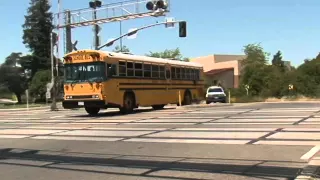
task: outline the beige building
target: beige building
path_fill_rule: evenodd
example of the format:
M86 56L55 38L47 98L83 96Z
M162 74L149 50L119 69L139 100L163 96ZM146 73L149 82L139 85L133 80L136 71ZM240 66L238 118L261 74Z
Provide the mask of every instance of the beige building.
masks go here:
M208 56L193 58L189 61L199 63L203 65L205 74L205 82L206 86L216 85L219 84L223 86L225 88L238 88L239 86L239 80L241 68L241 60L245 58L247 56L243 55L210 55Z

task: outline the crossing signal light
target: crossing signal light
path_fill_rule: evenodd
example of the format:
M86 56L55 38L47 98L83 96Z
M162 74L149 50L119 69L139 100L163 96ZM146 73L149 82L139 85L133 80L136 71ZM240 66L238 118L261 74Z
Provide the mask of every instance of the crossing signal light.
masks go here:
M179 37L186 37L187 35L187 25L186 21L181 21L183 22L179 22Z
M101 7L102 6L102 2L98 0L93 0L95 1L90 1L89 4L90 8L94 8Z
M150 1L146 4L146 8L151 11L154 10L162 9L164 10L168 8L168 5L166 1L164 0L159 0L155 1Z

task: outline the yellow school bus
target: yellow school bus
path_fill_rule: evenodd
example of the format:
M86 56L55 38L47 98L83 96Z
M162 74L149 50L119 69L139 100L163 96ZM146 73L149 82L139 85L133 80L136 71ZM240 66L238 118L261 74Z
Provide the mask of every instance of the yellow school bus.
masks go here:
M101 109L112 108L119 108L122 113L130 113L136 108L146 106L151 106L155 109L161 109L168 104L175 104L188 105L195 101L204 100L204 92L203 68L200 64L187 62L127 54L95 50L78 50L65 55L64 59L65 77L63 106L65 109L84 108L89 115L97 115Z

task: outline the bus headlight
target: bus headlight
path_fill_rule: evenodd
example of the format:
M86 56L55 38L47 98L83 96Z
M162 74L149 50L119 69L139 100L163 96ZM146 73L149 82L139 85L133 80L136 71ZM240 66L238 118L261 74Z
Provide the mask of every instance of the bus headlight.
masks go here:
M92 98L97 99L99 99L99 95L92 95Z
M66 96L66 99L72 99L72 96Z

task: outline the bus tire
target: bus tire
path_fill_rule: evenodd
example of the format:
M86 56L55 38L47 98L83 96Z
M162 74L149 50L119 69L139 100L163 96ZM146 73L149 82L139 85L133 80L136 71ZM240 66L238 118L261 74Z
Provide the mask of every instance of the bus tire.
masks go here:
M94 107L85 107L86 112L90 115L93 116L98 114L100 110L100 108Z
M188 90L187 89L184 95L183 103L181 104L186 105L191 105L192 101L192 99L191 92Z
M134 93L132 92L126 92L124 96L123 103L123 107L120 108L120 112L125 114L132 113L135 106L136 106L135 104L135 100Z
M154 110L158 110L163 109L165 105L152 105L152 107Z

